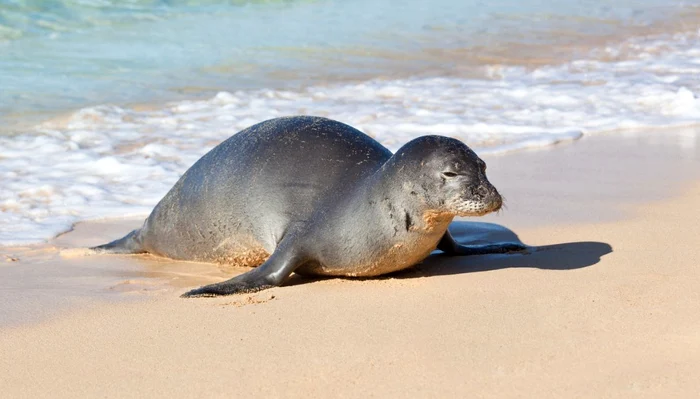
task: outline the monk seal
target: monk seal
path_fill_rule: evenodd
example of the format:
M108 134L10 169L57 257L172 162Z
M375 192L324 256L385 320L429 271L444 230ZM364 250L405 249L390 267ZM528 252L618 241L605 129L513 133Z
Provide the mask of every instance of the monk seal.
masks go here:
M369 136L346 124L320 117L294 116L264 121L237 133L214 148L195 163L156 206L141 228L133 231L122 238L91 249L99 252L118 253L148 253L175 259L224 263L257 268L229 280L189 291L183 297L214 296L257 291L280 285L293 273L333 276L377 276L407 268L423 260L436 248L452 255L470 255L524 250L524 246L514 243L468 246L457 244L447 229L455 216L479 216L501 209L503 199L485 175L486 165L467 145L456 139L439 136L423 136L410 141L394 154Z

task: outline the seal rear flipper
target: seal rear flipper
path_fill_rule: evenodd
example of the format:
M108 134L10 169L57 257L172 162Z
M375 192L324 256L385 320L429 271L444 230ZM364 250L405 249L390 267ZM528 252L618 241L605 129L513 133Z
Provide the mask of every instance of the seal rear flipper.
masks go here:
M464 245L457 243L448 230L446 231L438 245L437 249L438 249L449 255L456 256L484 255L491 254L499 254L519 252L521 253L526 251L530 248L524 244L513 242L507 242L482 245Z
M141 243L140 236L140 229L132 231L124 237L102 245L89 248L97 253L122 254L134 254L146 252Z
M182 298L205 297L209 297L256 292L281 285L297 268L309 260L295 249L291 248L289 244L283 245L286 241L288 243L290 239L287 239L281 243L265 263L250 271L223 282L204 286L181 295Z

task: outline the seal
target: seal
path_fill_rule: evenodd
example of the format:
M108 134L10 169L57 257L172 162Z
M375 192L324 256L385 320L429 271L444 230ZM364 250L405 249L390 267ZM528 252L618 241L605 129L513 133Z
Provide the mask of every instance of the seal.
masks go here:
M332 276L370 277L405 269L423 260L436 248L450 255L470 255L519 251L526 247L516 243L469 246L457 244L447 229L454 216L479 216L501 209L503 199L485 175L486 165L470 148L456 139L439 136L424 136L410 141L393 154L374 139L354 128L334 120L309 116L293 116L264 121L237 133L208 152L191 167L157 205L141 227L122 238L91 249L104 253L147 253L176 259L222 263L257 268L229 280L189 291L184 297L211 296L253 292L280 285L293 273Z

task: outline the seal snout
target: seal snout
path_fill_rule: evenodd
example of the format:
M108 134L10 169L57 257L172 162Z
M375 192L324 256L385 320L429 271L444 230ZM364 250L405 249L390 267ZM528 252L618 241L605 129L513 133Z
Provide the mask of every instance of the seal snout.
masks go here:
M455 198L446 202L447 207L453 212L459 216L482 216L486 214L500 210L503 204L503 199L496 189L489 182L466 187L462 194Z
M496 212L500 210L502 208L503 204L503 199L501 195L496 192L495 193L495 194L490 202L490 208L488 212Z
M492 185L487 181L479 185L478 191L479 191L478 196L485 205L484 214L500 210L503 204L503 199L502 197L493 185Z

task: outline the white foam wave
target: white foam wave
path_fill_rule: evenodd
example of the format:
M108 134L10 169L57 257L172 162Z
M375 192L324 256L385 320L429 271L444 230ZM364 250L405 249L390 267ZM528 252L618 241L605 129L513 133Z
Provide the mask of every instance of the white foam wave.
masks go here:
M694 124L700 122L700 42L696 34L625 43L625 48L635 54L631 59L615 62L580 60L557 66L542 67L532 71L516 67L490 67L494 80L473 80L454 78L435 78L367 81L362 83L312 87L299 91L258 90L220 93L207 101L187 101L170 104L158 110L143 112L106 105L79 110L65 123L41 126L34 133L11 137L0 137L0 244L9 245L37 242L54 236L78 220L139 215L146 215L188 167L213 146L241 129L266 119L287 115L310 114L331 117L359 128L393 150L417 136L428 134L448 135L463 140L481 153L496 153L578 139L583 134L619 129ZM618 49L603 49L613 55Z

